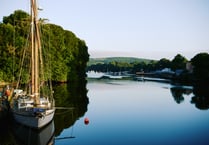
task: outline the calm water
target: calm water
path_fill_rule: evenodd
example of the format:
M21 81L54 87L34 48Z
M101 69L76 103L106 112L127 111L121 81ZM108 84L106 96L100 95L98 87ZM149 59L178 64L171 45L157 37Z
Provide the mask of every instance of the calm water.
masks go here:
M168 84L152 82L121 81L120 81L97 81L93 82L89 82L87 86L89 90L88 94L89 100L88 110L83 117L76 121L73 126L64 130L58 137L63 137L71 135L76 138L61 140L55 140L55 145L66 145L70 144L77 145L93 144L108 145L140 145L138 144L147 145L164 144L175 145L196 144L198 145L209 144L209 110L201 110L195 107L195 104L191 104L191 99L194 95L190 89L186 89L182 91L173 91L173 96L171 89L172 85ZM89 117L90 123L86 126L83 121L85 117Z
M57 86L55 92L59 92L59 99L56 100L56 104L62 106L69 108L70 109L57 110L54 122L47 127L42 131L33 133L33 136L38 136L34 139L44 142L35 144L43 144L48 142L52 142L56 145L90 145L94 144L107 145L172 145L183 145L187 144L202 145L209 145L209 108L208 99L203 102L193 94L191 86L182 88L178 86L174 86L170 84L153 82L141 82L125 80L121 81L113 80L104 80L102 81L89 81L87 84L88 93L83 93L77 89L73 88L74 92L68 91L71 89L65 85L61 86ZM88 118L90 121L88 125L85 125L84 118ZM17 136L8 138L14 142L17 140ZM33 144L28 140L31 140L31 135L25 144ZM1 136L0 145L4 145L5 141L3 142ZM41 136L47 138L46 141L42 141ZM24 132L32 134L30 129L29 131ZM9 136L13 135L8 131ZM20 126L19 130L23 130ZM21 140L19 136L18 140Z

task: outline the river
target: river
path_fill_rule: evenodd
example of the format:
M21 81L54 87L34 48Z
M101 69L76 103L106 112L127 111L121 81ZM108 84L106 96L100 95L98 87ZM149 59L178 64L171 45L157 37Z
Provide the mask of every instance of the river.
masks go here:
M208 136L209 132L209 106L208 98L204 98L201 102L201 98L195 95L194 92L193 87L189 86L171 85L173 84L147 81L146 82L127 80L89 80L86 87L88 91L77 88L71 88L66 85L60 85L55 87L55 95L58 94L56 100L56 105L67 108L57 110L54 121L42 131L36 132L33 134L31 130L28 131L31 135L22 139L17 137L18 133L15 136L15 131L10 132L11 127L4 129L8 135L3 141L1 136L0 145L3 145L7 143L6 138L14 141L23 143L25 138L25 144L29 144L32 135L44 143L35 143L38 144L54 143L56 145L90 145L94 144L107 145L162 145L166 144L173 145L183 145L188 144L193 145L209 145L209 140ZM83 121L88 118L89 122ZM19 133L19 136L25 135L20 133ZM45 136L45 140L40 138ZM23 130L21 126L19 130Z

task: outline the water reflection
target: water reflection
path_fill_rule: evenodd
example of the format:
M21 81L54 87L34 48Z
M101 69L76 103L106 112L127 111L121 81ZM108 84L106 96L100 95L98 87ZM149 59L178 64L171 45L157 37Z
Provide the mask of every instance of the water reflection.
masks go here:
M0 145L50 145L54 144L54 132L55 130L53 121L43 128L38 130L37 129L33 129L16 123L11 120L11 118L5 118L5 119L1 121L0 128Z
M36 130L23 126L19 124L14 124L14 121L10 117L0 120L0 145L51 145L55 143L55 139L62 139L58 137L64 129L71 127L76 121L77 120L84 115L87 110L87 108L89 101L87 95L87 93L86 84L80 83L79 86L74 84L67 85L67 84L58 85L54 86L54 95L56 103L56 107L57 105L59 107L56 110L55 116L53 122L52 122L41 130Z
M55 130L54 125L54 121L48 124L48 125L41 129L37 130L38 129L34 129L24 126L23 126L19 124L15 124L13 132L15 137L16 143L20 145L53 145L54 143L54 132Z
M199 109L204 110L209 109L209 85L199 84L200 85L195 85L194 88L193 92L195 96L193 97L192 98L191 103L194 104L195 104L195 106Z
M56 109L55 117L54 119L56 128L55 131L55 136L59 136L61 132L65 129L70 127L71 126L81 117L87 112L87 108L89 101L87 95L87 93L86 84L75 85L71 84L70 85L64 84L60 85L58 85L54 87L55 94L54 92L54 94L56 102L56 106L58 106L58 109Z
M9 119L8 118L4 118L4 120L0 120L0 145L11 145L15 144L15 140L11 131L10 130L10 122L8 122Z
M187 96L188 96L193 93L194 96L191 99L191 104L195 104L196 108L203 110L205 110L209 109L209 86L207 85L201 84L197 84L199 85L195 85L192 87L178 86L174 86L170 88L171 93L176 103L180 104L181 103L184 101L184 95Z
M175 102L179 104L184 101L184 95L183 97L184 93L186 95L190 95L193 91L192 87L177 86L172 87L170 89L171 93L174 98Z
M91 97L91 105L88 111L88 116L92 118L92 123L84 128L82 120L76 121L86 113L89 101L87 95L87 91L85 87L80 87L73 85L66 85L66 84L54 86L56 101L56 106L64 108L57 109L54 121L54 135L36 132L36 133L48 138L50 143L59 144L69 144L67 139L77 137L69 141L72 144L105 144L170 144L188 144L201 142L199 144L208 143L207 136L209 128L208 127L208 111L195 111L194 106L198 108L208 108L208 92L209 88L202 86L191 88L185 87L173 86L171 90L164 89L160 86L166 86L166 88L170 88L170 84L162 84L149 82L147 83L140 83L132 81L115 81L114 84L123 84L121 85L111 85L108 83L92 83L87 87L90 89L89 94ZM17 135L13 136L13 133L9 131L10 129L10 125L6 126L4 125L0 130L0 145L4 145L8 144L13 145L23 144L28 142L29 135L21 135L21 137L25 136L25 140L19 143L21 139ZM191 99L193 104L185 103L176 106L176 103L169 101L174 98L175 102L182 102L180 98L183 97L185 101ZM175 107L184 105L188 108L181 111ZM163 107L159 107L159 103L168 107L166 109ZM203 103L198 100L204 100ZM157 97L153 97L154 93ZM46 144L49 143L45 141Z

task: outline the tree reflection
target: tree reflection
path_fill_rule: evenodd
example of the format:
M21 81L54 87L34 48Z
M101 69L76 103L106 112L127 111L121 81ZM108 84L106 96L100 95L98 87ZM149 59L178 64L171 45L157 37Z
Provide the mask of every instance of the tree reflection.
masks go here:
M209 109L209 85L207 84L197 84L199 85L195 85L194 88L193 92L195 96L193 97L192 98L191 103L194 104L195 104L195 105L198 109L205 110Z
M8 118L2 119L0 121L0 145L4 144L6 145L33 144L40 144L40 145L44 144L44 145L49 143L49 144L53 142L54 136L59 136L60 133L66 128L68 128L73 125L76 121L77 120L84 115L87 110L87 108L89 101L87 95L86 82L82 83L77 82L79 83L75 84L66 84L56 85L53 87L54 91L54 95L55 101L56 102L55 106L61 107L61 109L56 109L56 112L54 118L54 122L51 123L42 129L40 130L33 130L31 129L18 124L14 126L13 123L14 123L12 119ZM55 130L51 130L54 128L53 125L55 126ZM45 142L43 141L47 141L47 143Z
M9 118L5 118L2 120L0 120L0 145L11 145L15 143L14 138L11 131L10 130L10 122Z
M203 110L205 110L209 109L209 85L207 84L195 84L193 87L193 89L189 88L182 87L178 86L179 87L173 87L170 89L171 93L174 98L175 102L179 104L184 101L184 95L188 95L192 93L195 95L191 98L191 104L195 104L196 108Z
M59 136L63 129L68 128L74 124L78 118L82 117L85 113L87 110L87 106L89 102L87 95L86 83L83 83L78 85L74 84L65 84L54 86L54 92L55 90L54 96L57 108L54 120L55 124L55 136Z
M175 101L177 101L175 102L179 104L184 101L184 97L183 96L184 94L188 95L192 93L192 89L190 88L185 88L180 86L178 87L174 87L170 88L171 93L174 98Z

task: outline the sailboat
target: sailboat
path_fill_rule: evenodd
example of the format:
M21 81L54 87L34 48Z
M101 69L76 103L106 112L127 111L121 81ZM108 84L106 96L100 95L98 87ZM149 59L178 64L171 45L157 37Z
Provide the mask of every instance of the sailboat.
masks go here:
M48 80L44 76L44 72L43 68L45 67L43 60L40 35L40 29L38 17L38 9L36 0L31 0L31 11L30 34L30 43L28 49L23 51L23 58L30 58L28 62L23 59L21 61L20 73L19 78L17 82L16 87L13 92L13 95L11 99L11 111L13 115L14 120L19 123L29 127L38 129L43 127L50 123L53 120L55 111L55 103L53 97L53 91L51 85ZM28 76L28 80L24 88L21 85L21 80L23 73L22 74L23 69L22 69L27 62L27 66L30 66L28 70L29 71ZM26 57L26 54L29 55L29 57Z

